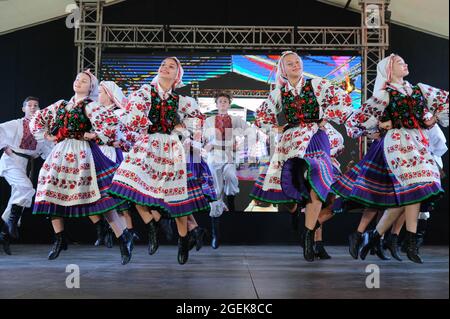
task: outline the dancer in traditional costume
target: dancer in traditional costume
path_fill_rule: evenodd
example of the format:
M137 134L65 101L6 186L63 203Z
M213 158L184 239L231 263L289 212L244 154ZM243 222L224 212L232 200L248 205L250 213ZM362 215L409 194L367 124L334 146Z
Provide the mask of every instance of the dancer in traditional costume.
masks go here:
M123 160L123 152L128 152L135 137L132 132L127 132L125 126L120 122L120 118L123 114L127 100L119 86L115 83L111 81L102 81L99 85L99 102L89 109L88 117L92 119L92 130L96 135L95 140L103 154L111 161L120 164ZM97 239L95 246L104 245L110 248L113 243L113 234L111 228L104 219L97 215L94 215L89 217L96 226L97 232ZM126 203L115 210L125 218L127 229L134 235L134 240L138 240L138 236L134 231L131 217L129 213L130 205Z
M333 165L330 155L330 142L324 128L327 121L334 121L339 124L343 124L352 111L351 97L343 90L324 79L304 79L303 74L303 66L301 58L294 52L289 51L283 53L278 64L277 77L277 87L271 92L269 97L258 109L256 113L256 125L275 129L282 133L281 139L277 146L263 181L259 177L250 196L258 200L279 204L286 203L290 204L297 203L305 207L304 258L308 261L313 261L315 256L314 247L315 226L320 212L330 193L331 185L334 181ZM284 113L288 124L283 127L278 126L276 116L280 112Z
M221 92L215 96L215 102L218 110L218 114L207 118L205 122L203 137L207 154L207 162L214 179L214 187L217 193L218 200L211 204L211 213L212 238L211 245L213 249L217 249L220 245L219 224L219 218L225 210L231 211L235 211L235 197L239 192L239 183L236 170L237 164L237 142L236 138L245 136L245 132L250 126L238 116L233 116L228 113L230 108L232 99L231 95L225 92Z
M97 133L91 133L92 123L95 119L89 116L96 105L94 102L98 95L98 82L95 76L88 70L78 74L74 82L73 87L75 94L69 101L61 100L36 113L30 124L30 128L36 139L41 140L46 139L56 144L44 163L40 171L33 214L47 215L51 217L56 239L48 258L52 260L58 257L61 251L67 249L67 243L64 231L64 218L77 218L95 215L104 215L119 240L123 265L130 261L133 246L132 235L126 228L125 224L114 209L123 205L125 201L116 199L107 194L106 191L110 185L114 173L118 166L115 162L110 161L102 152L94 141L97 137Z
M156 75L151 84L144 85L138 90L129 96L125 114L122 119L128 130L140 134L136 142L121 164L115 175L109 192L119 197L135 203L138 211L148 228L149 239L149 254L154 254L159 246L157 235L161 216L168 218L175 218L179 235L178 246L178 262L183 265L188 259L188 241L187 216L195 212L209 211L209 204L201 189L195 181L193 173L188 171L185 151L178 135L189 136L190 134L184 127L183 122L184 118L204 118L194 99L180 95L174 90L181 85L183 69L176 56L164 59Z
M22 110L26 115L22 118L10 121L0 124L0 147L4 152L0 160L0 176L4 178L11 187L11 194L6 208L2 215L4 223L0 235L0 241L6 254L11 255L10 244L11 239L17 239L19 236L18 228L23 211L32 206L32 199L35 193L32 182L26 168L31 167L32 161L36 158L40 156L45 159L52 147L51 143L44 141L38 143L30 131L29 124L31 119L39 109L39 98L30 96L25 99L22 106Z
M439 168L442 180L444 178L443 169L443 162L441 157L447 152L448 148L446 144L446 139L444 134L438 125L435 125L427 131L429 140L429 149L433 156ZM397 220L394 223L390 232L385 233L383 240L383 245L384 249L388 249L393 257L401 262L400 250L404 250L406 252L407 241L406 240L400 249L399 236L401 231L405 223L405 214L401 213ZM426 231L426 226L427 222L430 217L430 212L434 210L436 204L435 202L431 202L425 205L421 205L418 220L417 231L416 235L418 250L423 243L423 242Z
M407 65L400 56L392 54L378 63L377 76L373 97L366 101L358 112L354 113L347 122L350 131L362 131L366 134L377 134L381 130L381 137L375 141L363 159L347 174L342 177L333 185L333 189L343 197L370 207L389 208L377 226L377 230L370 232L369 243L361 249L360 257L364 259L369 251L379 243L381 237L397 218L401 211L405 211L408 247L407 255L410 260L419 263L423 262L418 252L416 237L417 220L421 203L434 199L443 193L440 183L440 173L430 150L427 129L438 123L448 127L448 92L422 84L412 85L403 79L409 73Z

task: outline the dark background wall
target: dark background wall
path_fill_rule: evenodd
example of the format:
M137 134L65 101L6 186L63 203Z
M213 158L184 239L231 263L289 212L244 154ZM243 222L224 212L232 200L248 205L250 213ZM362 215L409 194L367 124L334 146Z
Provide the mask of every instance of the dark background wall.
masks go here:
M60 19L51 22L0 36L0 86L1 102L0 123L22 116L21 103L26 96L35 95L41 98L41 106L45 106L61 98L70 98L72 94L72 82L76 72L76 52L73 42L74 37L73 30L65 27L65 19ZM283 9L268 10L266 6L235 0L225 0L213 8L210 1L145 1L130 0L104 9L104 23L236 25L360 26L360 14L311 0L307 1L288 0L283 3ZM391 45L388 53L393 52L402 55L410 66L410 74L408 79L411 83L422 82L448 90L448 40L433 36L395 25L391 25L390 34ZM237 213L224 215L222 231L225 243L284 243L297 241L297 235L289 231L289 215L285 213ZM41 216L32 216L28 209L23 220L22 242L49 242L51 238L51 229L48 221ZM440 202L429 224L428 242L436 244L448 244L448 195ZM360 214L349 214L336 217L327 224L325 230L325 239L332 243L345 243L347 234L354 230L359 219ZM95 235L94 229L87 220L68 221L68 227L74 240L91 241ZM6 206L9 194L9 185L1 178L0 185L0 205L2 209ZM250 199L242 194L237 200L237 209L244 209ZM241 193L246 195L250 191L251 183L241 183ZM198 220L205 225L210 221L206 216L199 216ZM143 232L142 224L136 219L137 229ZM349 149L354 148L355 142L348 140ZM342 160L343 165L348 161L349 151ZM448 178L443 185L448 194ZM448 152L444 157L444 164L448 164ZM333 54L333 52L315 52L315 54ZM444 128L444 132L448 140L448 128ZM144 50L148 54L152 50ZM448 166L445 169L448 176Z

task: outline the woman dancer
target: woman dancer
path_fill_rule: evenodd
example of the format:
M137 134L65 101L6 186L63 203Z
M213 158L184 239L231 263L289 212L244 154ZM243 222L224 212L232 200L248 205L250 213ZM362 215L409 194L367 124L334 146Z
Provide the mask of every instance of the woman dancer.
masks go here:
M48 256L50 260L57 258L62 250L67 250L67 243L64 232L64 218L76 218L94 215L104 215L120 242L122 265L130 262L133 245L131 233L126 229L125 224L119 217L115 210L123 201L115 199L106 193L106 189L110 186L117 164L105 157L96 144L92 140L96 137L94 133L89 133L92 126L89 109L94 106L93 102L98 96L98 79L88 70L78 74L73 85L75 95L68 101L61 100L38 112L33 118L30 124L30 129L37 140L48 139L56 144L44 163L40 171L33 214L43 214L51 217L56 239L53 247Z
M444 126L448 126L448 92L436 89L424 84L412 85L403 79L409 74L407 65L400 56L392 54L378 63L374 96L364 103L359 111L354 114L346 123L350 129L362 130L366 134L376 134L381 131L381 138L373 144L363 160L333 185L333 189L345 198L374 207L389 208L378 224L376 230L369 233L369 242L361 250L360 256L363 260L372 247L379 245L380 238L398 217L401 212L405 211L408 248L407 257L418 264L423 262L419 254L416 241L417 218L419 214L420 204L443 193L440 183L439 169L429 149L429 142L426 129L432 127L437 122Z
M334 181L333 174L333 168L330 156L330 143L324 128L326 121L332 120L342 125L352 111L351 98L345 91L320 78L307 81L303 76L303 64L301 59L294 51L283 52L278 64L277 77L277 87L271 92L269 97L258 109L256 113L256 125L275 129L282 133L281 139L276 148L263 182L258 179L250 196L258 200L275 203L298 203L305 207L304 258L308 261L313 261L315 256L314 247L314 240L315 226L323 204L327 201L331 185ZM288 124L283 127L278 126L276 116L280 111L284 113Z
M135 203L138 211L148 228L149 240L149 254L154 254L159 247L157 235L161 216L175 218L179 235L178 246L178 262L183 265L188 259L188 241L187 216L195 212L209 211L209 204L195 180L193 174L187 170L185 151L178 135L189 136L189 132L184 128L183 119L188 118L204 118L195 101L191 98L179 95L174 90L181 85L183 69L177 57L171 57L163 60L156 76L150 85L144 85L130 96L123 121L128 130L141 134L115 174L113 182L109 192Z

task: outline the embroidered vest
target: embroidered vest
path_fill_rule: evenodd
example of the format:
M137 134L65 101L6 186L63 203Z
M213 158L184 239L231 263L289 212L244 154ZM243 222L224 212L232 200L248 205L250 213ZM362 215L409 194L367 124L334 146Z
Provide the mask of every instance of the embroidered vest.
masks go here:
M393 88L387 86L386 90L389 94L389 102L383 114L381 121L383 122L391 120L394 128L400 128L402 127L410 129L417 129L426 127L423 121L424 112L427 112L427 108L425 99L419 87L416 85L412 87L412 92L411 96L404 94Z
M161 99L155 87L152 84L151 89L151 108L149 112L148 117L152 124L148 129L148 133L161 133L170 134L176 125L180 123L180 119L178 113L177 114L179 103L179 95L173 91L166 100Z
M88 104L93 101L90 99L84 99L77 104L70 110L65 110L68 103L67 101L63 101L60 105L57 111L55 125L52 129L52 134L56 136L59 142L67 138L82 139L85 132L89 132L92 127L91 123L89 119L85 113L85 109Z
M281 87L282 106L285 117L289 125L295 125L303 123L319 122L320 108L313 90L310 78L305 83L300 94L296 96L285 87Z

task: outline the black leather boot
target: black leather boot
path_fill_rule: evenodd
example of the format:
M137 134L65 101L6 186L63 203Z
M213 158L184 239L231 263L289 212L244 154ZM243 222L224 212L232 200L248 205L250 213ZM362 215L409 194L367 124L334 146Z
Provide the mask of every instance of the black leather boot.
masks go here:
M121 264L124 265L128 263L131 259L132 255L132 251L134 247L133 238L133 234L127 229L125 229L122 234L118 239L119 239L119 246L121 254Z
M405 239L407 244L407 249L406 251L408 259L416 263L418 263L422 264L424 262L419 254L417 242L416 234L408 231L406 231L406 235Z
M194 235L192 234L193 230L191 231L189 231L189 237L188 248L190 252L195 246L196 244L196 241Z
M149 243L148 247L148 251L149 255L153 255L157 250L159 247L158 234L159 226L159 222L156 222L153 218L147 225L148 229Z
M368 232L369 237L368 242L367 244L363 246L360 252L360 257L362 260L366 260L365 259L370 250L373 249L379 245L381 240L381 235L375 230L373 230Z
M202 248L203 244L203 241L206 234L206 230L203 228L198 226L191 231L190 236L191 237L193 237L196 249L196 251L198 251Z
M2 244L3 250L7 255L11 255L10 244L10 240L9 235L6 231L2 231L1 233L0 231L0 244Z
M97 236L97 239L95 243L94 242L94 246L100 246L105 244L105 233L106 229L104 224L104 220L102 219L101 219L96 223L95 224Z
M106 247L108 248L112 248L114 243L114 238L115 236L113 231L110 226L107 222L105 222L106 224L105 238L104 241Z
M220 240L219 229L219 218L221 217L211 217L212 235L211 243L211 247L214 249L216 249L219 247L220 243L219 238Z
M53 260L57 258L62 250L66 250L68 249L67 240L64 231L58 232L60 233L55 234L55 240L54 245L52 249L49 253L48 258L49 260Z
M403 261L400 255L400 249L398 243L398 236L397 234L389 233L390 234L386 234L383 243L383 248L389 250L393 258L399 261Z
M385 251L383 248L383 241L381 240L379 241L378 241L374 248L375 255L379 257L382 260L388 260L392 259L390 257L386 255Z
M416 234L417 248L420 249L423 244L424 241L424 237L426 232L424 231L418 231Z
M404 237L401 243L400 251L403 253L406 253L407 251L407 242Z
M355 259L358 259L359 251L363 242L363 234L357 231L349 235L349 252L351 256Z
M315 257L322 260L327 259L331 259L331 257L327 252L324 247L324 245L323 241L316 241L315 244Z
M183 237L179 236L178 243L178 263L180 264L184 264L188 261L189 253L189 232L187 235Z
M24 208L15 204L13 204L11 208L11 212L9 217L5 224L7 226L8 232L12 238L16 239L19 238L18 223L19 220L22 215Z
M424 239L426 232L427 220L422 219L418 220L418 221L416 237L418 249L423 245Z
M310 262L314 261L315 254L314 247L314 238L315 230L311 230L307 228L306 228L304 232L303 239L304 244L303 245L303 251L304 259Z
M227 195L226 198L227 203L226 201L227 208L229 209L229 212L234 212L235 210L235 195Z
M305 238L304 236L305 232L302 232L300 235L300 245L303 249L304 247L304 242ZM313 230L315 234L315 232L316 230L321 227L321 224L317 221L315 226Z

